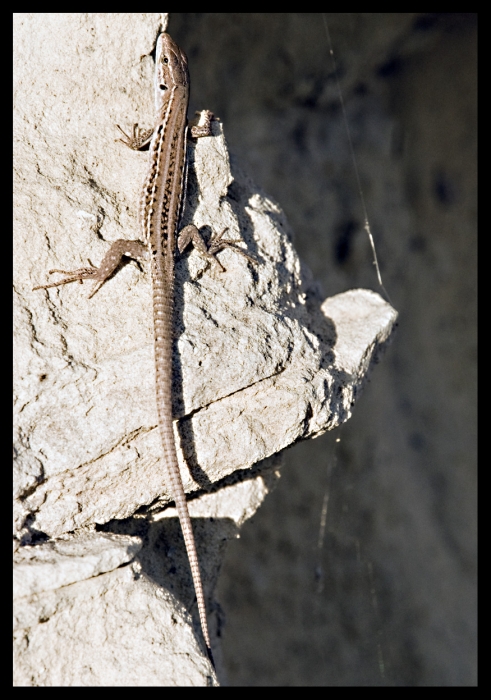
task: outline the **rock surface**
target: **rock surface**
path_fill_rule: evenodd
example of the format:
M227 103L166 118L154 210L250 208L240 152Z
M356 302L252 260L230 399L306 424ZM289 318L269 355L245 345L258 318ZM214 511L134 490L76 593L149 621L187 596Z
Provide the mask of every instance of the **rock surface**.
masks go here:
M88 286L70 285L33 293L32 286L43 283L50 267L70 269L82 266L89 255L96 265L113 239L138 236L136 218L138 190L146 165L146 154L134 154L115 142L114 122L151 123L151 55L159 15L146 15L130 38L104 15L52 15L43 19L28 14L16 16L16 78L15 361L16 450L14 534L23 545L16 551L16 685L205 685L215 681L188 612L194 599L178 525L162 469L154 399L150 279L134 262L125 266L88 302ZM214 121L214 136L189 145L190 174L183 224L193 220L207 235L228 228L228 235L257 260L256 266L231 250L220 253L224 274L194 251L181 257L176 264L176 291L174 385L176 433L183 482L190 501L205 588L211 597L226 539L237 536L239 526L253 514L278 478L279 452L295 442L319 435L347 421L370 369L392 334L397 313L374 292L358 289L324 300L295 251L289 226L279 206L253 184L228 153L221 123ZM213 626L216 632L221 618L215 605ZM34 75L27 69L35 55L38 69ZM56 53L49 41L56 30Z

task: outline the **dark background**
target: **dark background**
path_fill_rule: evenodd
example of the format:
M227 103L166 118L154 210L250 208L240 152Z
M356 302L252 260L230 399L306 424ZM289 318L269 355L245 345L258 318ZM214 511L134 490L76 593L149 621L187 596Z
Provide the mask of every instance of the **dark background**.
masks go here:
M287 450L281 482L237 540L230 543L217 594L222 608L223 663L229 685L476 685L476 186L477 16L473 13L326 14L359 172L386 290L400 315L396 336L347 424L335 432ZM363 212L332 68L323 17L319 14L171 14L169 32L188 55L192 82L191 109L209 108L222 119L228 144L257 183L283 207L294 230L297 249L328 296L361 286L379 291L363 221ZM321 528L322 509L327 507L324 532Z

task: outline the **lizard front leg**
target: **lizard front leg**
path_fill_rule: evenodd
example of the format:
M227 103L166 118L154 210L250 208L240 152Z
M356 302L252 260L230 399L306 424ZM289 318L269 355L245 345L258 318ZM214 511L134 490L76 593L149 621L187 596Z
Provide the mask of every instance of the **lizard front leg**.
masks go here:
M211 122L215 120L219 121L210 110L204 110L201 112L196 112L199 118L191 120L188 124L189 133L192 139L196 139L198 138L212 136L212 131Z
M155 129L141 129L137 123L134 123L131 136L127 134L117 123L116 126L122 134L124 138L115 139L115 141L122 143L133 150L143 150L150 143L154 130Z

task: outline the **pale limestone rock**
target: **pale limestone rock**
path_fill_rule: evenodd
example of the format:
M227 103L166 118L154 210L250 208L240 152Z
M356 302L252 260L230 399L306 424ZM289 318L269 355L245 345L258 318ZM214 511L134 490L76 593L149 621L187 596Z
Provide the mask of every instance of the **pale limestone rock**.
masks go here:
M142 575L138 562L119 568L106 569L107 561L99 575L89 576L82 560L87 559L92 563L103 533L97 533L97 542L85 535L79 538L76 557L80 579L55 589L14 599L14 686L56 686L203 685L212 684L214 675L201 650L188 613L175 596ZM63 572L66 568L71 579L76 570L69 551L50 557L52 566ZM42 559L48 544L25 548L39 551L38 557ZM126 542L121 544L121 558L125 559L128 546ZM141 546L137 538L125 538L134 540L133 550ZM112 546L113 554L118 547L115 541Z
M31 287L45 281L49 267L69 269L84 265L88 256L97 265L113 239L138 236L136 216L138 193L148 158L115 143L114 122L152 124L152 51L158 15L143 15L131 33L118 30L118 15L37 15L16 15L16 85L15 354L16 460L14 533L26 543L37 533L53 538L100 525L113 532L111 548L101 534L85 534L83 556L68 553L70 538L17 551L20 607L31 611L19 628L17 685L206 684L212 673L187 612L194 601L178 529L174 529L184 564L175 577L162 569L155 580L147 572L165 565L153 547L160 529L175 521L165 480L155 409L150 279L135 263L127 265L89 301L89 285L71 285L34 293ZM190 172L184 219L244 241L240 246L257 259L257 266L230 250L220 253L224 274L193 250L176 262L174 406L179 457L185 490L200 497L190 502L195 528L205 585L210 594L218 572L224 542L255 511L276 479L277 453L296 441L319 435L347 420L366 375L393 330L397 313L375 293L358 289L324 301L295 252L289 227L279 206L253 184L228 155L221 122L214 122L214 136L189 145ZM132 576L138 561L126 566L133 555L138 527L144 527L146 574ZM185 587L180 597L167 592L164 585ZM191 667L179 667L179 654L187 654ZM36 72L29 71L29 56L36 57ZM131 518L129 530L114 521ZM144 525L134 514L150 516Z
M101 533L89 532L78 536L68 535L39 546L25 546L18 549L15 556L13 583L15 597L22 597L60 588L81 580L85 580L94 577L130 562L141 548L141 543L138 538Z

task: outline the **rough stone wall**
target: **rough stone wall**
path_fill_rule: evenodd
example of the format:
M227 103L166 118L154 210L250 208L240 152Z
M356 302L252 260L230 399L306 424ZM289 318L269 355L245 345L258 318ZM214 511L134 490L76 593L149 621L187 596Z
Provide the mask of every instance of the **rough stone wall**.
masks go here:
M471 685L476 683L475 521L476 505L475 445L476 79L476 22L474 14L327 14L364 194L387 290L401 318L397 338L348 424L336 432L288 450L282 479L237 541L231 542L219 583L224 668L230 685ZM296 236L295 245L329 296L357 287L377 288L339 102L333 80L322 16L311 14L210 14L172 13L168 30L188 54L192 79L192 109L211 108L222 120L229 144L257 182L282 205ZM42 218L38 225L48 232L59 223L49 214L60 204L55 185L65 179L68 163L60 158L49 200L28 201ZM122 191L125 178L140 182L129 161L122 161L112 186ZM80 130L80 149L87 149L83 136L100 122L102 116L94 112ZM125 76L138 90L151 71L144 61L140 73ZM131 211L114 204L123 226L133 224ZM58 100L47 106L60 121L68 107ZM90 239L95 222L81 220L79 234ZM68 193L83 209L88 206L84 192L75 189ZM39 261L31 249L27 273L37 272ZM102 118L109 126L122 115L105 112ZM46 172L33 169L30 178L41 182ZM53 140L63 154L64 133ZM107 53L108 68L114 70L114 52ZM60 258L71 250L61 239ZM36 474L39 465L33 461L26 474ZM113 16L127 32L124 16ZM59 604L70 609L69 596ZM199 668L197 684L207 672ZM99 164L97 178L107 170ZM84 179L74 170L74 182ZM91 150L104 147L95 140ZM132 267L127 274L134 285Z
M213 596L226 544L259 507L278 480L282 449L297 441L317 436L349 419L369 373L392 335L398 313L376 293L358 288L324 299L307 268L299 259L292 244L292 233L280 207L253 183L228 152L222 123L214 121L213 136L188 145L189 170L183 224L192 219L206 235L229 232L237 249L222 251L220 265L194 251L176 257L175 278L173 408L180 465L198 548L218 674L217 679L202 648L189 569L163 464L155 411L149 272L129 264L106 282L95 299L87 298L84 285L38 287L53 266L77 269L89 255L98 262L113 239L138 237L136 203L147 156L126 151L115 140L115 117L126 124L126 111L141 111L141 124L151 123L152 48L159 28L159 15L17 14L15 18L14 93L15 134L14 431L14 684L23 686L124 685L209 685L226 679L220 652L221 615Z

